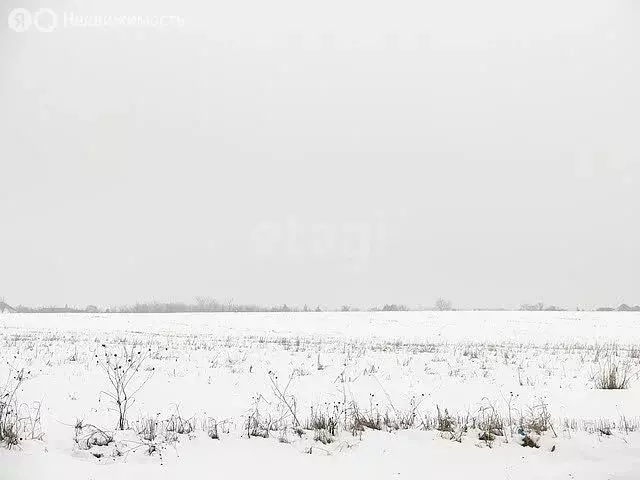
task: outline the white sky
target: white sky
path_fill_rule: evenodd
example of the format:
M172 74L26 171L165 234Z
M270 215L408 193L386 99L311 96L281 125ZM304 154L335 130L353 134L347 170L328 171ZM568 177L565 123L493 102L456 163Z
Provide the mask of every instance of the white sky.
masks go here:
M241 302L315 304L430 304L443 295L460 307L512 306L539 301L569 306L640 303L640 142L640 4L632 0L478 1L251 0L237 1L24 2L0 7L51 8L58 13L58 29L51 33L11 31L3 19L0 27L0 292L11 304L118 304L148 299L187 300L201 294ZM182 28L82 28L62 25L65 15L177 15L185 20Z

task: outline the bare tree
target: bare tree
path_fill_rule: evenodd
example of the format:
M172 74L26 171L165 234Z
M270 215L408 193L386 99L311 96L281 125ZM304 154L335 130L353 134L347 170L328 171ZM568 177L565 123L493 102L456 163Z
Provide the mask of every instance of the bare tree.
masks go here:
M435 307L436 311L449 311L453 310L453 307L451 301L445 299L441 297L436 300Z
M6 303L5 298L0 296L0 313L10 312L11 313L16 312L16 310L12 307Z

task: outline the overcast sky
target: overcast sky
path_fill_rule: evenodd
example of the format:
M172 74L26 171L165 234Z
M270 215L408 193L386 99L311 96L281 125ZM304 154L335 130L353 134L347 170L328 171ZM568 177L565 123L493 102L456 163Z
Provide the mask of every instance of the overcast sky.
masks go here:
M568 307L640 302L640 5L634 0L439 1L301 0L37 2L0 2L2 15L12 7L51 8L59 15L54 32L14 32L3 19L0 27L0 294L13 304L115 305L143 300L188 300L200 294L240 302L338 305L399 303L431 305L441 295L460 307L516 306L539 301ZM138 15L180 17L180 22L162 27L78 27L70 24L72 16Z

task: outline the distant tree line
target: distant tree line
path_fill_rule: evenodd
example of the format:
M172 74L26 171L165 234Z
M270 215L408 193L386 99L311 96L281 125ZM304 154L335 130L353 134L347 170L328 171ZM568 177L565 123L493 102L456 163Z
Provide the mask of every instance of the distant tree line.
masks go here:
M165 302L151 301L114 307L101 308L91 305L84 308L66 306L62 307L53 306L31 307L18 305L15 309L6 305L6 311L22 313L164 313L196 313L205 312L214 313L237 312L312 312L335 311L350 312L363 311L359 307L344 305L337 309L324 307L319 305L313 306L306 305L300 306L291 306L287 304L272 306L266 306L255 304L242 304L231 301L222 302L210 297L196 297L195 303L179 302ZM452 310L451 302L439 298L434 307L411 308L402 304L386 304L370 307L365 311L379 311L383 312L406 311Z
M551 305L552 306L547 306L540 302L535 304L525 304L521 305L520 310L523 311L566 311L566 309L559 307Z
M19 313L87 313L89 312L88 308L79 308L66 306L64 307L51 306L31 307L19 305L15 307L14 306L13 311Z
M640 305L630 306L626 304L622 304L616 308L610 307L601 307L597 309L597 311L604 312L610 312L614 311L623 312L640 312Z
M551 305L547 306L542 303L537 303L535 304L525 304L521 305L520 310L523 311L567 311L566 308L559 307ZM626 304L622 304L617 307L599 307L594 310L600 312L640 312L640 305L632 306ZM577 306L576 311L586 311Z
M167 313L191 313L259 312L333 312L337 311L348 312L366 311L377 312L434 311L455 311L451 302L443 298L438 298L433 307L409 307L403 304L384 304L363 309L349 305L343 305L338 308L327 308L319 305L313 306L295 306L286 304L271 306L235 303L231 301L222 302L210 297L196 297L195 303L179 302L165 302L151 301L115 307L101 308L91 305L82 308L67 305L63 307L52 306L30 307L19 305L13 308L0 297L0 313L12 312L23 313ZM519 311L542 312L556 312L567 311L566 308L540 303L520 305ZM632 306L625 304L615 307L599 307L594 311L603 312L640 312L640 305ZM467 309L478 311L507 311L511 309L499 308L487 308L483 309ZM578 307L575 311L584 311Z
M313 306L306 305L301 306L284 304L272 306L266 306L255 304L238 304L231 301L225 302L220 302L212 298L204 297L197 297L194 304L179 302L164 303L160 302L152 302L138 303L134 305L107 309L104 311L110 313L191 313L208 312L213 313L236 312L312 312L334 311L351 312L362 311L357 307L349 305L344 305L339 308L327 308L319 305ZM367 311L409 311L408 306L396 304L384 304L386 305L372 307Z

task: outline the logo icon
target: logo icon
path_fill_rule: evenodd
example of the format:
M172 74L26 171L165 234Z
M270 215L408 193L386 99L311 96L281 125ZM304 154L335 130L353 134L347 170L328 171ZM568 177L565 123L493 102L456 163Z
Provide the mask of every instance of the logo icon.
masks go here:
M19 33L29 30L32 25L39 31L45 33L49 33L55 30L58 25L58 18L56 13L52 10L48 8L42 8L38 10L33 15L29 10L22 8L16 8L9 11L8 22L9 28Z
M33 22L32 16L30 12L26 9L22 8L14 8L9 13L8 20L8 24L9 28L19 33L25 32L29 29Z

